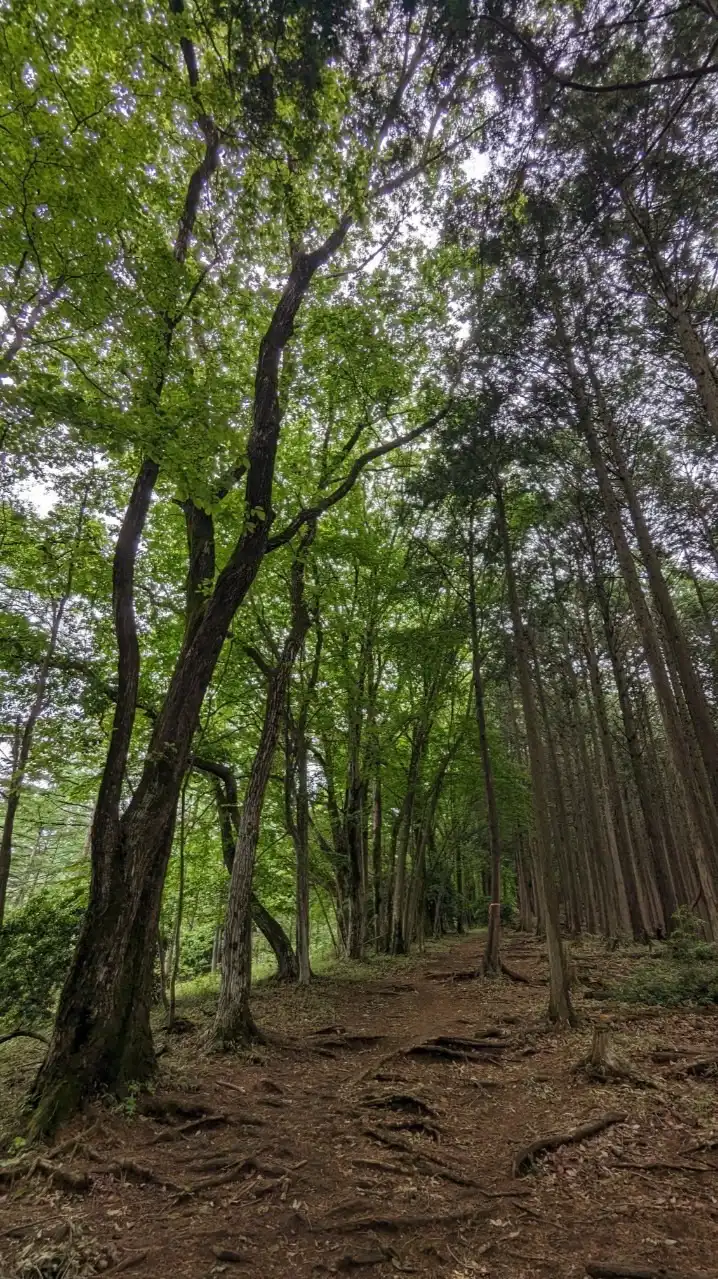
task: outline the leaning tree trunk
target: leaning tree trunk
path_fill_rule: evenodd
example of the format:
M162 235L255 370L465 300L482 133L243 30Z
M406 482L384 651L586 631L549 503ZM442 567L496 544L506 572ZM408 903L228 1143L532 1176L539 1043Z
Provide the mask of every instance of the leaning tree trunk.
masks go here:
M260 739L251 768L247 791L241 813L230 884L220 993L211 1042L216 1048L229 1048L246 1042L259 1035L250 1012L251 968L251 910L252 882L264 800L285 707L292 667L312 621L304 601L304 554L313 536L315 526L310 526L292 570L292 623L278 662L269 679L264 719Z

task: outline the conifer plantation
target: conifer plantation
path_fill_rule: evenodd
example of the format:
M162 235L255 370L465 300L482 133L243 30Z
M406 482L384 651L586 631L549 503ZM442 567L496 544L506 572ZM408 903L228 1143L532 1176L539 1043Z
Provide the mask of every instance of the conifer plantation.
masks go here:
M718 264L718 3L701 0L3 0L0 24L0 1277L76 1279L117 1271L144 1279L230 1275L296 1279L347 1272L382 1279L400 1271L434 1279L711 1279L718 1254Z

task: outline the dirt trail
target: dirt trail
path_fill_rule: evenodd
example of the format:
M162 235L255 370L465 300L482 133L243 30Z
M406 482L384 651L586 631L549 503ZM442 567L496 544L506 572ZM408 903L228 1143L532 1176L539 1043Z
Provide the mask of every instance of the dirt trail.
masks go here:
M289 1045L261 1047L249 1059L201 1055L202 1009L193 1010L197 1031L171 1040L164 1056L161 1085L133 1117L98 1107L58 1140L78 1139L53 1162L89 1185L75 1194L42 1172L11 1185L0 1204L0 1275L41 1278L123 1272L138 1279L200 1279L213 1274L293 1279L347 1272L373 1279L398 1273L452 1277L584 1276L586 1263L623 1261L686 1278L718 1275L718 1149L686 1150L716 1135L716 1078L676 1078L676 1055L714 1043L718 1020L710 1013L613 1014L618 1048L656 1087L590 1084L570 1069L588 1048L590 1024L560 1036L545 1024L545 963L535 942L512 934L504 950L509 964L531 975L533 983L441 980L441 974L476 966L481 942L475 936L374 980L319 979L309 992L266 986L256 993L258 1023L291 1039ZM609 1111L628 1116L589 1140L545 1154L525 1176L511 1176L515 1154L538 1136L572 1128ZM588 942L577 949L584 978L607 977L616 959ZM576 998L583 1016L597 1016L597 1003Z

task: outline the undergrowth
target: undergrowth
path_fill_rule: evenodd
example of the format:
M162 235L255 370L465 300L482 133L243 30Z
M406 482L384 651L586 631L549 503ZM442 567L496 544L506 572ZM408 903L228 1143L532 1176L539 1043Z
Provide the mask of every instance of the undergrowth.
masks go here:
M665 1006L718 1004L718 946L703 939L701 923L685 908L681 908L674 917L670 938L663 944L659 957L648 959L639 965L627 980L615 990L616 995L621 1001Z

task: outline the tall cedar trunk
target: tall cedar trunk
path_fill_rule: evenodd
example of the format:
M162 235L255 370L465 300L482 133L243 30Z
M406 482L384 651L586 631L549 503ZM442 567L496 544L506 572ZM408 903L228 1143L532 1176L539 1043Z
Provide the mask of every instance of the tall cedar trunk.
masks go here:
M473 687L476 718L487 808L491 887L487 935L482 964L483 974L494 975L500 973L501 851L499 821L490 748L488 740L484 700L484 690L479 640L476 589L474 527L472 514L469 527L469 618L471 635Z
M631 841L625 809L621 796L618 772L597 655L593 641L587 607L584 599L584 644L595 715L598 727L605 769L614 830L616 849L625 891L630 922L634 938L641 941L646 938L647 924L642 913L631 852Z
M555 299L554 314L575 401L580 427L586 441L597 478L608 526L639 631L677 770L683 781L687 800L706 856L711 864L715 855L712 827L715 819L715 810L702 785L702 778L695 772L693 745L686 737L654 622L647 604L623 526L621 512L594 424L587 393L575 362L564 323L560 302Z
M620 707L627 747L647 836L647 845L662 914L661 929L665 931L677 907L674 884L664 835L657 818L657 804L643 756L627 676L621 654L606 588L592 548L594 583L604 629L604 633Z
M231 770L223 765L194 757L194 766L215 775L215 796L219 820L224 863L231 876L240 819L236 781ZM272 915L253 892L250 905L253 923L262 933L273 952L277 963L277 978L283 981L295 981L298 975L298 962L288 937L280 922ZM213 949L212 972L219 968L219 946L224 930L219 926L216 935L216 944Z
M530 669L532 690L535 687L544 730L541 742L544 753L547 814L552 829L561 894L565 909L568 930L574 934L580 933L582 921L582 901L586 902L586 893L581 894L577 876L572 869L572 853L569 835L569 819L554 735L552 718L548 711L539 662L528 626L523 626L528 660L533 656L533 673Z
M669 589L643 511L641 502L632 478L630 467L617 431L616 424L602 394L602 390L593 370L589 365L593 385L605 424L608 443L627 502L656 610L662 621L668 644L672 652L693 728L706 770L714 804L718 806L718 740L711 711L693 662L692 656ZM714 873L718 867L714 864Z
M536 845L541 878L542 900L548 953L550 983L549 1018L564 1024L573 1024L575 1020L570 998L567 963L560 931L559 908L551 856L551 827L547 802L547 772L543 742L540 735L539 722L531 676L529 646L521 613L513 565L512 551L501 486L496 484L496 507L497 523L504 556L510 610L528 746L536 827Z
M619 188L624 205L643 243L644 253L655 284L665 300L667 314L672 324L687 367L692 376L709 425L713 433L718 437L718 371L712 361L705 343L693 320L689 308L673 282L670 271L655 242L651 229L648 211L640 208L624 183Z
M382 948L383 887L382 882L382 796L380 768L378 767L373 781L372 800L372 814L371 837L373 894L374 916L374 932L375 948L378 953Z
M356 679L351 682L347 715L349 728L348 741L348 771L343 810L344 842L347 858L347 950L349 958L358 960L363 957L365 940L365 893L366 889L364 827L365 788L363 783L361 762L364 698L370 655L371 638L369 634L362 641Z
M323 641L323 635L318 615L315 611L316 642L309 676L301 687L297 720L292 717L291 689L288 690L285 718L285 783L284 787L285 823L292 839L295 852L296 884L296 936L299 984L307 985L311 979L310 950L310 879L309 846L310 817L308 760L309 752L308 722L310 706L319 678Z
M395 875L393 884L392 911L391 948L393 954L404 954L408 953L409 939L405 936L404 923L406 907L406 884L409 846L413 828L415 807L422 761L428 735L428 727L423 718L414 728L407 780L407 787L401 808L396 853Z
M251 908L252 882L264 799L284 713L292 667L307 634L311 619L304 600L304 553L313 535L311 528L304 538L300 552L292 567L292 623L277 664L269 678L264 719L259 743L254 757L240 818L229 890L221 983L212 1039L214 1046L228 1048L246 1042L257 1034L250 1010L251 968Z

